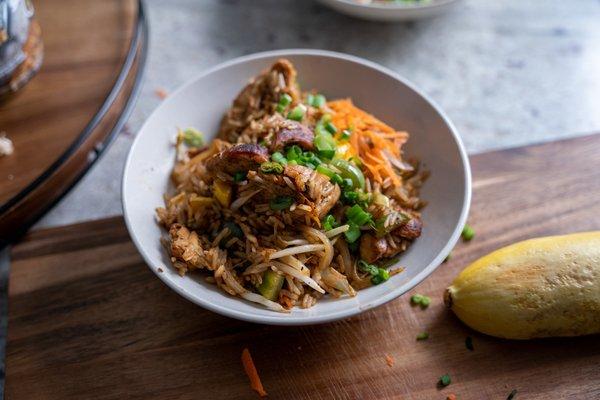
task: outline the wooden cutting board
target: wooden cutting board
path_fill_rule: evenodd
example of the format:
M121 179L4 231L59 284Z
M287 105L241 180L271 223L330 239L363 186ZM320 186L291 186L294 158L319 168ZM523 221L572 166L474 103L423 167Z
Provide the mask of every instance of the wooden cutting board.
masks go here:
M598 336L521 342L501 340L475 333L461 324L442 304L442 291L464 265L499 246L534 236L600 229L600 135L576 139L473 156L474 196L470 222L477 232L473 242L458 244L450 261L442 266L412 292L384 306L349 319L325 325L300 327L272 327L237 321L203 310L173 293L147 269L131 242L120 218L34 232L13 248L10 280L6 391L6 399L256 399L240 362L242 348L249 347L270 399L356 399L360 398L441 399L454 392L460 400L505 399L513 389L519 390L515 399L600 399L600 341ZM410 307L409 295L416 292L432 296L432 305L426 310ZM435 387L439 377L448 372L453 382L444 389ZM427 341L415 341L416 334L426 331L431 335ZM465 337L472 336L474 351L465 348ZM394 360L392 367L387 364L386 354Z

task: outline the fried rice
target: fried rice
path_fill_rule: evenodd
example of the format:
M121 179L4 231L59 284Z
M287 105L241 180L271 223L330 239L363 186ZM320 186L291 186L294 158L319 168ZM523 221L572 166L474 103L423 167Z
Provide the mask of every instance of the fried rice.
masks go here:
M381 283L402 270L386 268L421 235L422 225L420 211L424 204L419 197L419 190L426 176L414 160L404 161L402 147L409 137L408 133L397 131L354 105L350 99L328 101L316 91L302 92L296 80L296 70L288 60L282 59L249 82L238 95L223 118L216 140L205 146L199 132L192 128L177 132L177 159L171 177L176 189L175 193L165 195L165 206L157 209L158 219L169 234L164 240L174 268L182 275L197 271L205 274L204 278L226 292L276 311L285 312L294 307L309 308L324 296L355 296L357 290Z

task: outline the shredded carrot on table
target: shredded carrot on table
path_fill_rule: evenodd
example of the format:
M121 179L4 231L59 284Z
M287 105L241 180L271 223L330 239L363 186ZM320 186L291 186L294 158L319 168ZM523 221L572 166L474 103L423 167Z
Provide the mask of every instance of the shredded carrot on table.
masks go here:
M354 106L350 99L327 102L328 107L332 110L332 123L341 130L351 130L349 156L358 156L365 167L365 171L376 181L382 183L388 176L395 185L401 184L401 178L395 171L389 159L391 157L400 160L402 155L401 147L408 140L408 133L396 131L370 114Z
M456 395L452 394L450 394L448 395L446 400L455 400L457 399Z
M393 366L395 362L394 358L388 354L386 354L385 357L386 362L389 367L393 367Z
M244 348L242 352L241 360L245 371L250 381L250 385L252 389L256 391L261 397L267 396L267 392L264 389L261 381L253 361L248 348Z

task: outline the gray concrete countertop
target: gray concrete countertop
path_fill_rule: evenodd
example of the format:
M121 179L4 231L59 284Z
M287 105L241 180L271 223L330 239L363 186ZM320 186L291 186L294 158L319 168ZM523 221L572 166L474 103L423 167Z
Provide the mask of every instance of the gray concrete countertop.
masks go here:
M309 0L147 0L151 34L150 51L144 87L134 111L124 130L104 156L90 172L36 227L53 226L121 214L120 195L121 172L127 152L141 124L161 101L154 92L160 88L170 92L208 67L241 55L267 50L287 48L316 48L345 52L369 59L391 68L413 82L439 103L456 125L470 153L600 131L600 2L596 0L465 0L449 13L435 19L403 24L384 24L360 21L340 15Z

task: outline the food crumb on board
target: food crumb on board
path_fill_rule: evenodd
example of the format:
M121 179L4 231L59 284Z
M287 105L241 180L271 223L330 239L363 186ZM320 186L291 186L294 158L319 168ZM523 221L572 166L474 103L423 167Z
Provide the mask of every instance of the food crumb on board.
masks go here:
M507 398L507 400L512 400L516 397L517 391L517 389L513 389L510 393Z
M245 371L250 381L250 385L252 389L256 391L261 397L267 396L267 392L265 391L257 371L248 348L244 348L242 352L241 360Z
M161 88L156 88L154 92L157 97L161 99L165 99L168 95L168 93L165 89Z
M163 269L159 267L158 269L157 267L157 271L160 273L163 273Z
M7 177L9 181L10 181L14 180L14 176L13 174L9 174Z
M446 399L447 400L457 400L457 398L455 394L449 394Z
M472 338L469 335L465 340L465 345L468 350L473 351L474 349Z
M391 355L387 354L386 353L385 358L386 362L389 367L393 367L395 362L394 358Z
M1 132L3 133L0 133L0 157L4 156L8 156L14 153L14 146L12 141L7 137L5 132Z

